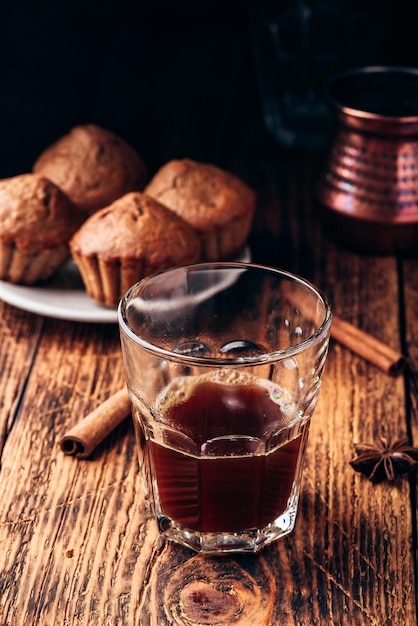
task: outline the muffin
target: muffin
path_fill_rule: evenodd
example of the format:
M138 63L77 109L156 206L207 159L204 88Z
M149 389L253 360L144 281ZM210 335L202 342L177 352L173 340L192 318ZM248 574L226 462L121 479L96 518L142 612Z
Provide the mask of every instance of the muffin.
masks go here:
M213 165L200 163L187 159L172 160L160 168L145 188L144 192L158 200L186 220L197 232L201 240L203 259L211 261L231 258L240 253L247 242L255 209L256 201L255 192L237 177Z
M75 127L66 135L44 151L33 164L33 172L41 174L53 182L64 191L74 204L89 215L113 202L113 201L131 191L143 189L147 179L147 169L139 155L124 141L113 133L95 125L90 124Z
M107 207L91 215L73 236L70 242L70 247L73 258L80 271L88 295L97 302L110 306L116 306L127 289L143 277L167 268L196 262L200 257L201 250L199 238L193 229L181 218L157 201L139 192L130 192Z
M0 279L12 283L30 285L47 280L70 256L68 243L71 237L81 224L84 217L73 205L67 197L55 184L38 174L30 173L0 180Z

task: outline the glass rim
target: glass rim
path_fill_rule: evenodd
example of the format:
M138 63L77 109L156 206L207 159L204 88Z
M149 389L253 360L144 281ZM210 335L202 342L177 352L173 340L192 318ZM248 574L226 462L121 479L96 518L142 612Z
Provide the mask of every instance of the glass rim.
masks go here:
M185 365L193 365L205 367L220 367L224 368L229 366L240 367L269 364L273 362L285 360L302 352L319 341L329 331L332 320L332 312L329 300L315 285L308 280L294 273L266 265L249 262L217 261L209 261L166 269L143 278L129 288L119 301L117 310L118 322L120 330L127 337L140 347L160 358ZM310 290L323 304L324 312L322 321L316 330L307 337L293 346L252 356L238 357L218 357L192 356L173 351L156 345L143 338L130 327L124 316L124 310L133 292L156 277L180 270L191 270L195 271L214 268L225 269L253 269L281 276Z

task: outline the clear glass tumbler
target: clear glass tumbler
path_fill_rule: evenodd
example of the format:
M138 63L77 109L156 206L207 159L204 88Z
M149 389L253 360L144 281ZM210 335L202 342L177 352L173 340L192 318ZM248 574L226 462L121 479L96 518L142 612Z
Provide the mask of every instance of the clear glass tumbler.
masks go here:
M292 531L295 524L303 463L311 416L317 401L328 348L331 312L329 303L312 284L290 273L248 263L202 263L168 270L144 279L130 289L120 302L118 316L127 384L131 400L145 490L157 519L161 535L200 552L213 553L256 551Z

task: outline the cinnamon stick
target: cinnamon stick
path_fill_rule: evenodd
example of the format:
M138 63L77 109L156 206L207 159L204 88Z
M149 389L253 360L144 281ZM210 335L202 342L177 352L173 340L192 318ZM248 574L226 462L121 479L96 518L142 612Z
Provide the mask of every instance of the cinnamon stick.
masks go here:
M400 352L383 343L367 333L334 315L331 327L331 337L339 343L343 345L369 362L375 365L388 374L392 375L396 375L400 373L406 364L406 359Z
M386 373L394 376L400 373L406 365L406 358L401 353L351 324L345 321L333 314L330 334L332 338L369 362L378 367ZM287 296L292 305L301 312L308 320L313 314L311 307L311 303L308 303L302 294L290 287L287 292Z
M116 428L131 412L131 405L127 390L123 388L110 397L66 433L59 443L64 454L76 457L82 459L89 457L94 450L103 440L106 436Z

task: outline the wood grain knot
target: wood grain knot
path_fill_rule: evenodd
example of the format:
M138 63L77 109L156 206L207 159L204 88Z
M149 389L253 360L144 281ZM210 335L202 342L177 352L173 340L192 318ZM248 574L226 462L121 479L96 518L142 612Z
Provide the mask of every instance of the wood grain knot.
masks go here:
M237 593L236 589L230 586L217 587L210 583L200 581L192 582L180 591L179 600L183 616L187 618L191 624L213 624L213 620L216 619L216 624L235 624L243 612L244 606L242 599Z
M179 626L256 626L269 626L274 603L276 588L274 578L264 559L259 556L241 562L224 558L214 559L198 555L180 566L167 582L164 594L164 609L167 617Z

